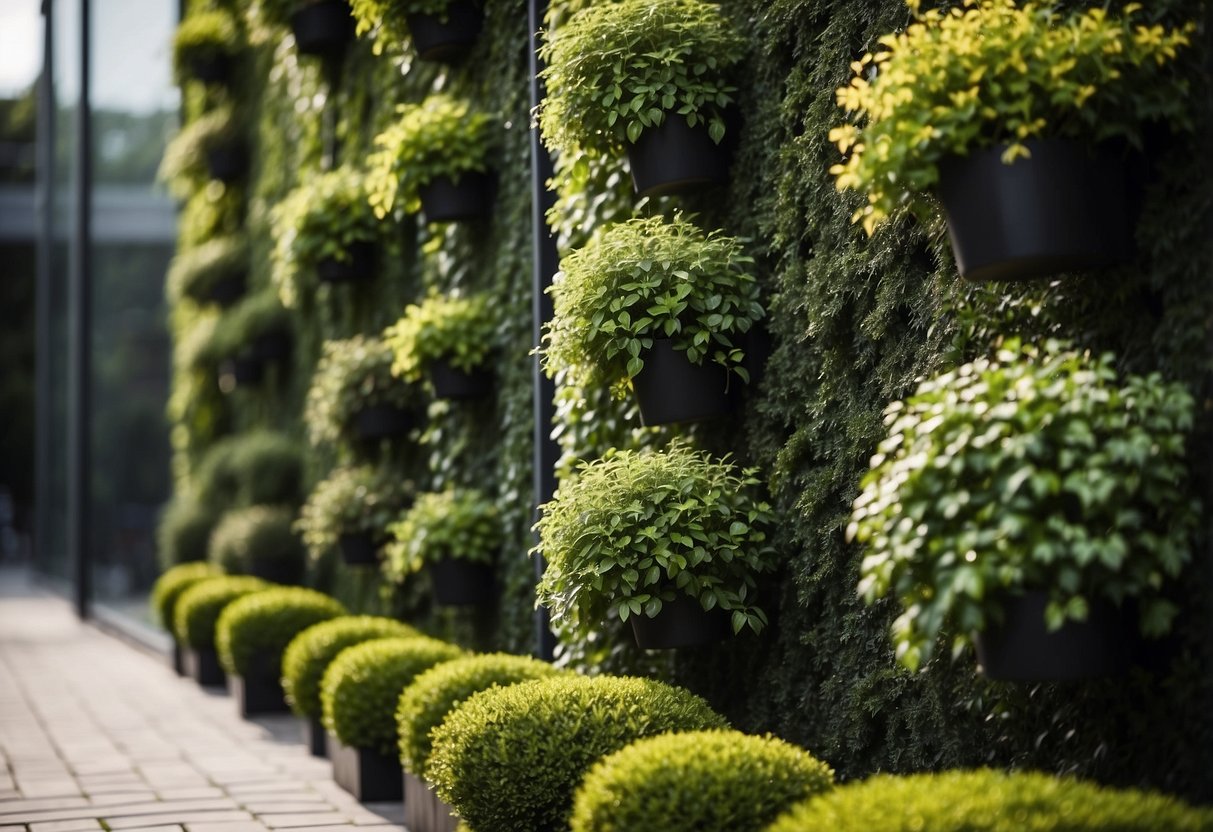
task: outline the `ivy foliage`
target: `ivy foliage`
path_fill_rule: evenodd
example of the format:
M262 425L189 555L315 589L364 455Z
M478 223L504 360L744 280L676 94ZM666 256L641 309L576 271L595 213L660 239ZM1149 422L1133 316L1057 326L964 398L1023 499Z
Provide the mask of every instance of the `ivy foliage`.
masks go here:
M351 0L352 12L356 22L356 33L360 36L369 35L375 55L399 53L404 45L412 40L406 19L412 15L424 15L444 17L451 0Z
M705 123L713 140L719 144L726 132L724 112L736 91L726 74L744 56L745 42L717 4L703 0L623 0L590 5L557 29L549 28L540 54L548 67L542 72L549 93L539 110L539 123L548 146L564 155L582 149L603 155L617 153L668 118L683 117L690 127Z

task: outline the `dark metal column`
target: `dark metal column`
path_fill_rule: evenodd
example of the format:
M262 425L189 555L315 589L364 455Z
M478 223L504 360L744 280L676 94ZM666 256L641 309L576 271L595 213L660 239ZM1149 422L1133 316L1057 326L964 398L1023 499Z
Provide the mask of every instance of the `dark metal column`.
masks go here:
M52 327L52 293L54 244L53 207L54 183L58 172L54 169L55 121L53 26L53 2L43 0L41 10L44 18L43 65L38 84L35 200L37 216L37 244L35 296L36 334L35 359L35 497L34 562L49 557L51 482L51 443L56 440L52 432L54 413L51 373Z
M74 216L68 284L68 339L70 355L68 377L68 545L73 574L75 606L80 618L89 617L91 596L90 517L91 483L91 262L92 156L90 96L91 76L91 25L90 0L78 0L80 4L80 81L75 140Z
M552 160L541 142L538 127L531 127L533 251L533 335L535 344L539 345L544 323L550 319L553 311L551 299L545 292L558 268L558 255L555 241L546 224L545 214L554 203L554 194L547 189L547 180L552 176ZM534 381L534 440L533 481L536 505L549 501L557 486L555 468L560 455L559 446L551 436L554 417L555 384L542 372L539 356L535 356L533 369ZM531 100L532 110L543 99L545 92L539 76L542 66L538 53L540 42L539 32L548 8L548 0L528 0L528 18L530 37ZM536 654L548 661L554 656L555 639L550 629L548 610L538 607L535 614ZM535 573L537 581L545 566L541 557L535 557Z

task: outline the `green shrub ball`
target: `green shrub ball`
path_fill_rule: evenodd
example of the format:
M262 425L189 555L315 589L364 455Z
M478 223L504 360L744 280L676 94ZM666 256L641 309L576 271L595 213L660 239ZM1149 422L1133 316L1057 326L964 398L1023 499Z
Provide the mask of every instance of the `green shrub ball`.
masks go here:
M567 829L575 788L596 760L644 737L665 733L727 727L726 721L695 694L653 680L640 678L559 676L476 693L450 713L432 735L433 748L425 774L440 795L475 829L499 832L555 832Z
M833 787L833 770L803 750L774 737L752 736L729 730L668 734L640 740L602 759L589 772L575 795L570 832L624 832L628 830L651 829L667 832L760 832L790 806Z
M546 663L530 657L498 653L472 656L442 663L422 673L401 695L397 711L397 720L401 760L406 770L422 778L432 749L431 732L443 721L450 711L473 694L494 687L501 687L555 675L561 672Z
M271 588L272 584L257 578L246 576L223 576L202 580L183 592L175 607L173 631L179 643L197 649L215 647L215 625L223 609L232 602L245 595Z
M238 599L224 608L216 623L216 642L220 661L227 673L242 676L258 671L254 661L259 655L274 661L269 670L277 677L282 653L294 637L303 630L317 623L345 614L346 609L340 602L320 592L298 587L282 587L252 594Z
M397 742L395 713L401 693L419 674L439 663L466 655L459 647L433 638L413 637L376 639L344 649L331 663L322 676L321 687L322 718L325 728L347 746L373 751L386 756L394 756Z
M1114 790L1079 781L1035 773L1007 773L978 769L899 777L883 775L840 788L799 805L768 828L767 832L954 832L1088 832L1101 829L1119 832L1205 832L1213 827L1213 811L1195 809L1164 795L1131 790Z
M373 639L420 635L412 627L396 620L374 616L343 616L311 626L297 634L286 647L282 662L283 687L287 702L298 716L320 718L322 711L320 691L322 676L335 657L348 647Z
M190 587L207 578L216 577L223 575L221 570L206 562L182 563L169 569L159 577L153 586L150 598L151 607L157 620L167 629L172 629L174 611L181 594Z

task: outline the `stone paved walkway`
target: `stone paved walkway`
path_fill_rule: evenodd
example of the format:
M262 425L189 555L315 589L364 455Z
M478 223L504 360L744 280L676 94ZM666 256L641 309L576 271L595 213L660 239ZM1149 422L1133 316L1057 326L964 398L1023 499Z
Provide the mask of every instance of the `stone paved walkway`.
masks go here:
M329 762L309 757L299 742L300 730L294 718L277 716L250 722L238 718L232 699L176 677L164 662L76 620L66 601L24 589L11 569L0 571L0 832L90 832L94 830L136 830L140 832L255 832L300 828L301 832L403 832L401 804L360 804L332 782Z

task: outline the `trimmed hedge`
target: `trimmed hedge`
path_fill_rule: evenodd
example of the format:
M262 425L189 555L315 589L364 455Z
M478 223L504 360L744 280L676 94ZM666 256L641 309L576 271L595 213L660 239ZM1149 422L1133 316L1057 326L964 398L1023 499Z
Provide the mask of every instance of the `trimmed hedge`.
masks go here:
M310 626L346 614L345 605L322 593L301 587L283 587L270 589L240 598L225 607L216 622L216 643L221 663L229 674L244 676L258 669L251 665L256 654L269 654L274 658L273 673L277 675L282 653L296 635Z
M283 686L288 704L297 715L307 717L319 717L322 712L320 691L322 676L333 659L346 648L369 640L395 636L416 636L421 634L408 625L392 619L374 616L344 616L311 626L296 635L285 648L282 663Z
M717 730L662 735L640 740L600 760L585 777L574 798L570 832L614 832L618 830L652 829L664 832L760 832L790 806L833 787L833 771L804 750L771 736L752 736L736 731Z
M181 644L194 648L209 648L215 646L215 625L222 611L229 603L248 594L268 589L274 585L260 579L247 576L222 576L203 580L183 592L179 598L175 609L173 631Z
M324 673L321 682L322 719L325 727L346 745L391 756L397 744L395 713L401 692L422 672L437 664L464 656L465 652L455 645L425 636L377 639L347 648L334 659Z
M158 558L161 566L167 569L175 565L207 560L210 536L217 521L217 516L214 510L190 498L177 495L170 501L161 515L156 532Z
M472 656L442 663L422 673L401 694L396 714L401 761L407 771L423 778L432 747L431 733L445 718L450 711L473 694L486 689L505 686L553 675L561 672L546 663L530 657L498 653Z
M150 602L155 618L167 629L172 630L174 609L182 593L195 584L207 578L223 576L223 571L206 562L192 562L177 565L168 569L157 579L151 591Z
M870 832L875 829L884 832L1002 832L1089 832L1097 829L1119 832L1203 832L1213 828L1213 811L1191 807L1169 796L1134 790L1114 790L1085 782L1037 773L1006 773L985 769L899 777L883 775L842 787L801 804L768 828L767 832Z
M671 731L687 731L728 727L724 718L712 710L703 699L683 689L644 678L560 676L479 692L454 709L432 735L433 748L426 771L439 796L453 807L473 828L507 832L556 832L567 828L575 788L595 761L641 738Z
M254 570L257 558L287 563L297 579L302 579L305 568L306 554L302 541L293 529L293 512L287 507L256 505L226 512L212 533L209 548L209 560L232 574L248 574Z

